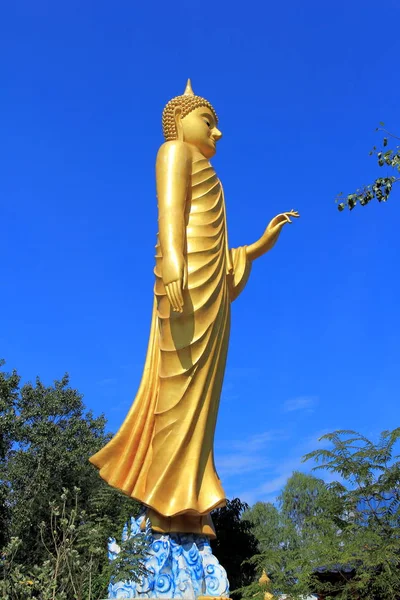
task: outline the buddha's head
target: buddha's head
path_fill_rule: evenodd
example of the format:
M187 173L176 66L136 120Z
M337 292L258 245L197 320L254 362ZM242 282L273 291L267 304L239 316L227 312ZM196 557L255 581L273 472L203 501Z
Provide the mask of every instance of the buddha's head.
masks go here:
M177 140L182 140L198 149L203 156L210 159L216 153L216 142L222 137L222 133L217 129L218 119L215 110L207 100L194 94L189 79L184 94L174 98L168 102L164 109L162 119L164 137L166 141Z

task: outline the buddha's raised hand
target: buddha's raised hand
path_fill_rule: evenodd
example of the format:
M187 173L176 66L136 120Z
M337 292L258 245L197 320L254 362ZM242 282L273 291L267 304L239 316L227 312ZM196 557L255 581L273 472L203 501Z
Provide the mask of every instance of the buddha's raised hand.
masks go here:
M292 210L278 215L271 220L267 228L265 233L269 232L267 233L274 235L279 234L283 226L287 223L292 223L291 218L300 218L298 211Z
M275 244L284 225L292 222L290 218L299 218L299 213L293 209L290 211L282 213L273 218L268 225L262 237L253 244L249 245L246 250L249 259L253 260L261 256L271 249Z

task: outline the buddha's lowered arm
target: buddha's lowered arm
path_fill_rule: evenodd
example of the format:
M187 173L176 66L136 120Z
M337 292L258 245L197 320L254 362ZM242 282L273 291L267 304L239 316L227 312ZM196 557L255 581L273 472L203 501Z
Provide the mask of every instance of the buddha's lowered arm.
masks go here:
M160 149L156 163L156 174L157 184L159 236L163 259L162 266L162 277L168 299L174 311L183 312L183 288L186 284L186 267L184 255L185 241L185 205L190 181L191 167L191 158L188 148L183 142L177 141L166 142Z

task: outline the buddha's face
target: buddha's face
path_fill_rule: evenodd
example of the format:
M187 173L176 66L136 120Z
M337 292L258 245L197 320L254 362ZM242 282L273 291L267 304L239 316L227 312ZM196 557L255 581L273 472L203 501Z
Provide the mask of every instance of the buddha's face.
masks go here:
M222 137L222 133L217 129L215 118L211 110L207 107L198 107L183 118L181 122L184 141L198 149L205 158L210 158L214 156L216 152L216 142Z

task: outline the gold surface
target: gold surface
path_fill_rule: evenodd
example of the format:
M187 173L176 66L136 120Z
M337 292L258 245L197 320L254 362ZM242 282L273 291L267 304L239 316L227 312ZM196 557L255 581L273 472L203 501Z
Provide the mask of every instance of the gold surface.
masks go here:
M270 579L267 574L265 569L264 569L261 576L259 580L259 584L262 585L266 585L270 583Z
M184 94L170 101L167 106L172 106L173 126L168 109L167 130L163 118L164 134L171 139L171 126L175 137L161 146L156 163L159 231L156 250L154 302L149 344L142 380L135 400L123 424L113 439L89 460L100 469L101 478L152 509L158 531L181 531L205 534L208 521L200 518L208 515L215 508L225 506L225 495L214 465L213 442L228 347L230 323L230 305L245 286L253 260L268 251L275 243L283 226L299 214L294 211L283 213L272 220L261 238L252 245L230 249L228 242L224 195L222 185L209 161L216 153L216 144L223 134L218 130L216 114L209 101L194 95L189 81Z
M262 575L259 580L259 584L263 587L269 587L271 581L267 574L265 570L264 569ZM268 589L264 592L264 600L272 600L274 597L272 593L268 591Z
M172 517L166 517L158 513L151 509L147 509L145 517L150 519L152 530L159 533L169 533L174 532L187 533L191 533L195 532L207 536L211 539L216 539L216 534L212 519L210 514L202 515L184 513L180 515ZM141 526L142 530L145 530L147 521L143 520Z
M226 597L220 596L222 597L208 596L199 596L198 595L197 600L232 600L228 597Z

